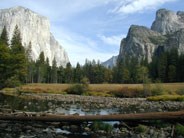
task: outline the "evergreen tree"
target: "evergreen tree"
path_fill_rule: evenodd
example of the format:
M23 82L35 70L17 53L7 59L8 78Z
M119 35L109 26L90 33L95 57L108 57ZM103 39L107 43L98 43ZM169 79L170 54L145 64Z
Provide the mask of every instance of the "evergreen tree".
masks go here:
M57 83L57 66L56 59L54 57L52 64L51 77L51 82L53 83Z
M65 73L65 68L64 70L63 66L60 66L58 69L57 77L58 79L58 83L65 83L66 79L65 81L66 76Z
M72 67L70 63L71 62L67 63L65 70L65 82L68 83L72 83L73 79L73 76Z
M162 82L166 82L167 80L167 63L168 65L167 60L168 62L167 58L167 54L166 53L162 53L160 57L159 56L158 65L158 76Z
M13 35L11 42L11 70L12 76L16 79L20 80L21 82L25 82L26 77L27 73L27 66L25 50L23 46L22 45L21 39L21 35L17 25L16 25Z
M79 63L77 63L76 68L74 70L74 77L73 75L74 79L75 84L76 83L80 83L83 77L82 72L82 71L81 67Z
M8 35L7 30L5 25L4 27L1 34L0 39L1 44L6 44L4 45L8 46Z
M45 67L46 69L45 75L46 83L51 83L51 72L52 68L49 63L49 58L47 56L46 61Z
M34 61L32 59L32 54L31 56L32 52L32 45L30 41L29 44L26 50L26 55L27 69L27 77L26 82L29 83L33 83L33 80L35 68L34 64L35 65Z
M123 79L122 77L122 82L125 83L129 83L130 79L130 72L129 71L125 66L122 71Z
M5 26L0 37L0 88L6 87L5 86L5 82L8 78L9 76L10 78L10 65L9 67L10 59L10 50L8 45L8 41L6 28Z
M41 83L46 82L45 77L46 68L45 63L45 59L44 52L42 51L39 56L38 60L36 62L36 81L37 83Z

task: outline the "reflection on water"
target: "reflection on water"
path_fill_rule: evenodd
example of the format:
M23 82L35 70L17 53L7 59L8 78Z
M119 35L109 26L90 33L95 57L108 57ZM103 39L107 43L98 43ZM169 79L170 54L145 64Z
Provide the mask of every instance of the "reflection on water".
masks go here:
M83 106L79 104L76 105L72 103L66 103L58 101L54 101L50 100L49 101L45 100L41 100L31 99L30 98L26 99L18 97L12 96L7 96L0 94L0 108L7 108L17 110L35 112L49 112L62 114L67 115L103 115L114 114L119 113L119 110L117 108L111 109L98 108L98 109L93 108L89 108L88 110L87 106L84 110L84 106ZM99 137L94 135L96 134L85 133L81 132L82 133L73 134L66 130L62 130L61 128L55 128L55 133L63 135L68 138L97 138ZM105 123L109 123L112 125L119 122L115 121L113 122L107 122Z
M86 111L85 111L81 108L76 108L76 107L75 105L71 105L68 109L62 108L64 107L59 107L55 109L55 112L58 113L68 115L74 114L81 115L103 115L114 114L119 113L119 110L117 109L90 109Z

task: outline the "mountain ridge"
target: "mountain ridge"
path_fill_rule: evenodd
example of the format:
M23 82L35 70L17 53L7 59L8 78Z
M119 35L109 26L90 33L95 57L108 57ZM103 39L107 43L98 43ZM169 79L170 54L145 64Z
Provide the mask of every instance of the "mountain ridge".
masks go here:
M149 63L150 62L151 62L153 56L158 47L162 47L166 51L175 48L178 50L179 54L184 53L184 12L182 11L175 12L165 9L161 9L157 10L155 19L152 24L150 28L144 26L132 25L130 27L126 38L123 38L121 41L119 53L117 60L120 60L133 57L137 59L140 61L143 59L147 59ZM113 63L108 63L111 64Z

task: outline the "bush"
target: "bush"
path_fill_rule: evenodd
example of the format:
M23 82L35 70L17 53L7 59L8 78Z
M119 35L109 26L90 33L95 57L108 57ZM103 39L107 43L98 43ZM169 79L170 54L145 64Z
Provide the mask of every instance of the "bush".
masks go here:
M154 86L154 87L151 91L152 96L161 95L163 95L165 91L162 84L160 83L156 83Z
M111 92L115 97L124 98L140 97L141 97L145 96L143 94L143 90L136 88L132 88L124 87L116 91L112 92Z
M147 100L152 101L184 101L184 96L176 95L163 95L159 96L152 96L147 98Z
M73 94L80 95L84 94L87 90L86 86L81 84L75 84L71 86L66 90L68 94Z
M5 81L5 87L14 88L21 85L21 83L19 79L15 76L14 76L10 78Z
M176 91L176 94L180 95L184 95L184 88L182 89L180 89Z
M177 124L175 130L176 134L179 135L184 136L184 126L180 124Z
M112 132L113 128L113 126L109 124L101 122L102 121L96 121L92 124L91 129L94 131L103 130L108 133Z
M138 125L135 129L136 132L139 133L145 133L147 130L148 129L147 126L143 125Z

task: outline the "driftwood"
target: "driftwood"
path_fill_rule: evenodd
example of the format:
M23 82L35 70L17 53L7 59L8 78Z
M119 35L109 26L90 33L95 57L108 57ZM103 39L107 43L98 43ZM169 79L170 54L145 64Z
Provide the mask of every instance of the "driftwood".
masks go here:
M128 114L109 115L87 115L83 116L75 115L68 115L50 114L45 114L47 113L41 114L34 114L23 112L25 113L16 113L10 114L0 113L0 120L20 121L35 121L54 122L79 122L98 121L130 121L149 120L181 120L179 121L184 120L184 111L180 111L176 112L154 112L146 113Z

